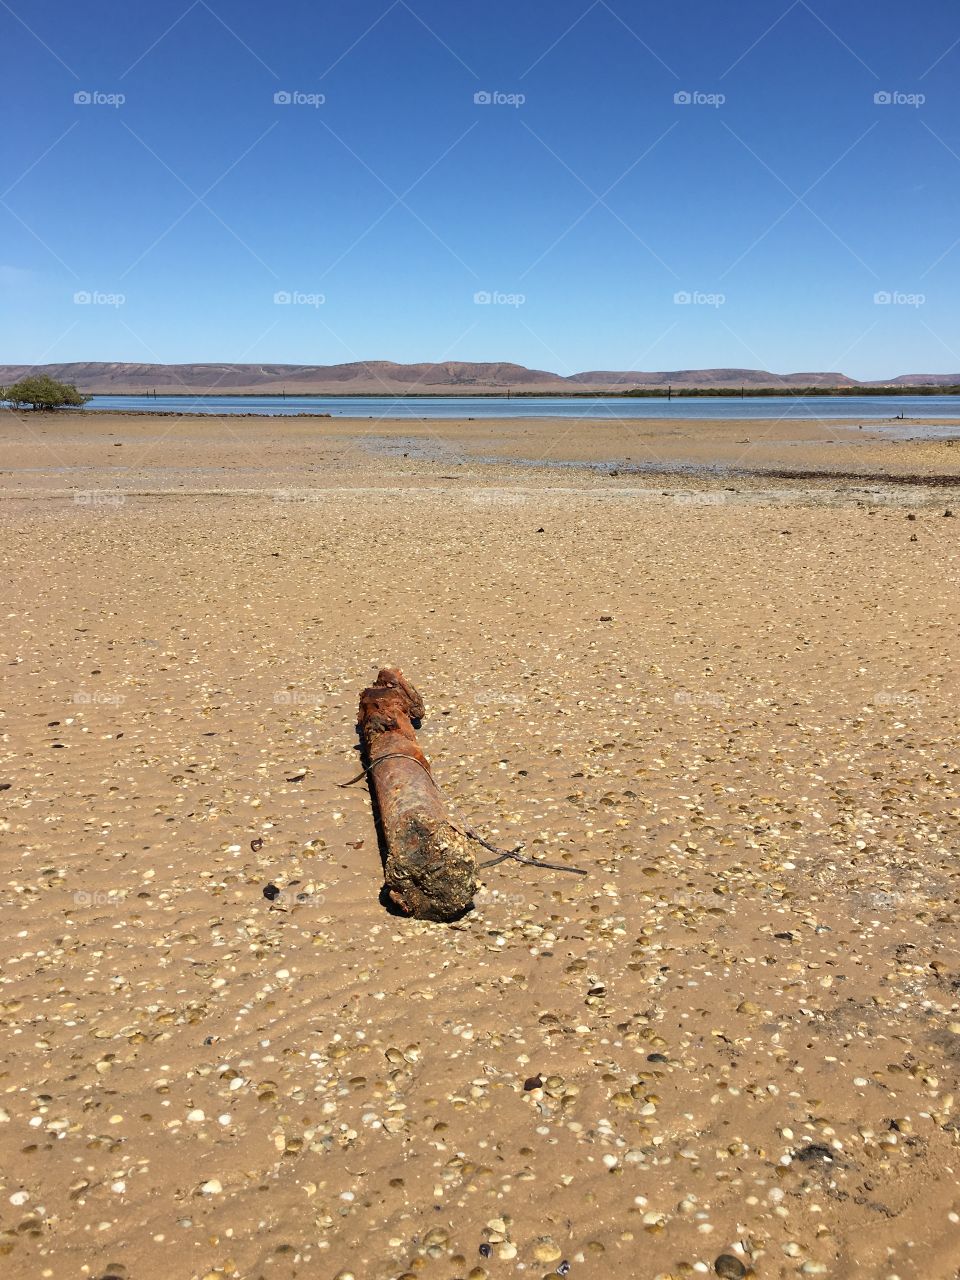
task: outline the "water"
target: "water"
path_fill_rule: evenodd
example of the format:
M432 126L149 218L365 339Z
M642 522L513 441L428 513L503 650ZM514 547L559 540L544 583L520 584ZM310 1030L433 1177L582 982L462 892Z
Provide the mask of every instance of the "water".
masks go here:
M846 396L737 398L651 398L635 399L472 396L312 396L290 397L226 395L220 396L163 395L157 396L93 396L86 407L91 410L173 411L216 415L256 414L265 415L329 414L334 417L371 418L379 420L431 419L458 420L514 417L606 420L675 419L731 420L736 419L851 420L888 425L894 433L916 434L916 423L934 424L943 419L960 419L960 396L850 397ZM958 428L947 429L941 421L940 427L924 425L923 435L957 435ZM914 422L894 422L899 413Z

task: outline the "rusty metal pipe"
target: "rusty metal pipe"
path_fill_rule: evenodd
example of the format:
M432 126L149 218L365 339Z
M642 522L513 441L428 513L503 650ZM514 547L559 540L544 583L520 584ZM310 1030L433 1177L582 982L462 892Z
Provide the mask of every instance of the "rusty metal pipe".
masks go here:
M477 867L470 839L449 821L443 800L433 780L429 762L417 744L413 721L424 717L424 704L418 692L405 680L401 671L384 667L373 684L360 695L358 723L371 794L380 826L384 856L385 895L401 913L423 919L447 922L460 916L470 907L477 887Z

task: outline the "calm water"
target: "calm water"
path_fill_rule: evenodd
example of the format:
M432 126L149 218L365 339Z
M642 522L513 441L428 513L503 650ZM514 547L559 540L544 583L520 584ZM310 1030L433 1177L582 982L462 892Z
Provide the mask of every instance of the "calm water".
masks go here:
M910 427L910 423L893 423L897 416L933 424L942 419L960 418L960 397L940 396L906 397L768 397L760 399L721 398L565 399L532 396L523 398L454 396L368 397L307 396L299 397L161 395L157 396L93 396L87 407L94 410L180 411L189 413L286 415L327 413L337 417L368 417L381 420L497 418L510 417L588 419L592 420L665 418L680 419L840 419L889 424L898 432ZM924 434L951 434L945 428L941 433L924 427Z

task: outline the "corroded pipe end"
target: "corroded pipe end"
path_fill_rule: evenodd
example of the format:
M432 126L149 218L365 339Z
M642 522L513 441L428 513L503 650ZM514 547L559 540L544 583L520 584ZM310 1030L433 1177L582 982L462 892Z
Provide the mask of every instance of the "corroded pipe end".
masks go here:
M384 667L378 673L374 687L394 689L403 695L409 707L408 713L411 719L422 720L425 715L425 708L421 695L405 678L399 669Z
M438 822L432 817L417 816L404 823L388 858L386 880L388 895L395 907L405 914L422 919L443 922L457 919L471 908L478 886L476 862L468 839L447 821Z

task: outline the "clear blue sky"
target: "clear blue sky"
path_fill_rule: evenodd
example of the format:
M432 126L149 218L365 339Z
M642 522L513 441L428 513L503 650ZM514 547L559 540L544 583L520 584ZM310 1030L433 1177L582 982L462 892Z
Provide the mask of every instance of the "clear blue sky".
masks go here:
M865 379L910 372L960 372L960 93L960 12L954 0L810 0L526 2L247 0L0 0L0 46L4 50L0 363L76 360L189 361L510 360L555 371L742 366L785 372L835 368ZM323 104L274 102L276 94L325 95ZM124 103L74 101L77 94L124 95ZM482 93L525 96L524 103L474 101ZM676 103L678 92L709 99Z

